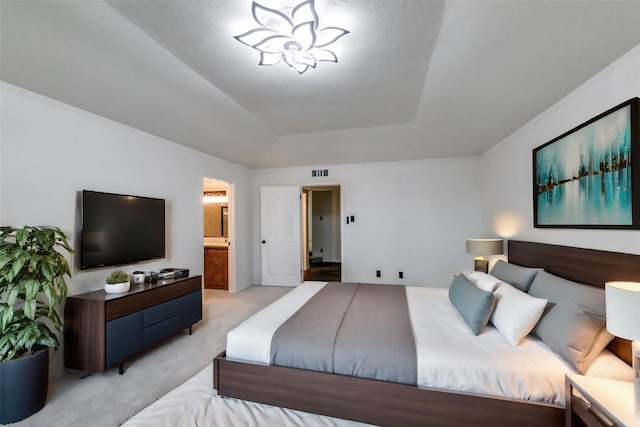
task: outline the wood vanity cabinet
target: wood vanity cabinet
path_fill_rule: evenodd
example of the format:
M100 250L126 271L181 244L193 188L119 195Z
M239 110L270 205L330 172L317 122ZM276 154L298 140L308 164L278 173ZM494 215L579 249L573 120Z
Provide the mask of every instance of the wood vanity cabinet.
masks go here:
M226 247L218 246L210 246L205 247L204 256L204 287L208 289L219 289L228 290L228 250Z
M193 276L166 280L138 285L132 285L130 291L119 294L108 294L103 290L94 291L67 297L64 313L64 360L66 368L94 372L103 372L110 367L119 366L120 374L124 372L123 364L126 359L175 334L184 329L188 329L191 334L191 326L202 319L202 276Z

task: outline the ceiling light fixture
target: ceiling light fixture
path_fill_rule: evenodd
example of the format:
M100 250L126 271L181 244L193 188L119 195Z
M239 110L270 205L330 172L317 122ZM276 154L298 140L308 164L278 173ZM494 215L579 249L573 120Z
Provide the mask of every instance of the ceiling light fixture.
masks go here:
M205 191L203 197L203 202L206 203L227 203L228 201L228 197L226 191Z
M310 67L314 69L319 61L337 62L337 57L334 52L325 48L350 32L338 27L326 27L319 30L319 20L315 9L314 0L306 0L291 9L277 10L260 5L254 1L252 5L252 13L255 20L260 26L234 38L240 42L259 51L260 55L259 65L275 65L283 61L301 75Z

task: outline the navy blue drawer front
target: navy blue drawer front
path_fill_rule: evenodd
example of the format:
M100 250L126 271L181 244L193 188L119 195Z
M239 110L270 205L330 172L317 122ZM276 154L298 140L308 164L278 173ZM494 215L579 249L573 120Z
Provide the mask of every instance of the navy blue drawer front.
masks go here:
M143 310L143 322L142 327L146 328L153 325L168 319L179 314L182 309L182 299L186 296L183 296L178 298L171 300L150 308Z
M176 333L182 329L187 328L198 321L202 319L202 291L197 291L166 302L157 306L146 309L142 312L143 320L142 340L144 348Z
M201 291L197 291L177 298L147 309L143 310L143 320L142 327L146 328L169 319L175 316L182 316L184 320L184 328L200 320L201 316L202 302ZM196 311L200 314L196 320L192 312Z
M184 318L185 326L189 326L201 320L202 318L202 291L197 291L182 298L186 298L184 310L182 314Z
M153 344L176 333L181 330L189 326L190 325L184 325L184 320L181 315L177 315L144 329L142 333L143 345L145 347Z
M112 366L118 363L142 348L142 312L138 312L110 321L106 323L106 366Z

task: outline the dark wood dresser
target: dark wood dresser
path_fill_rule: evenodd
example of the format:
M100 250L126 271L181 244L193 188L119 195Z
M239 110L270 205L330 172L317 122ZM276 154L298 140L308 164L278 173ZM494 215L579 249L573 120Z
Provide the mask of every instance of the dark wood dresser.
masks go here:
M192 325L202 319L202 276L193 276L166 280L138 285L131 285L129 292L118 294L107 294L104 289L71 296L66 299L64 314L64 359L65 367L82 371L101 372L118 365L121 375L124 371L124 361L135 354L188 327L190 335Z

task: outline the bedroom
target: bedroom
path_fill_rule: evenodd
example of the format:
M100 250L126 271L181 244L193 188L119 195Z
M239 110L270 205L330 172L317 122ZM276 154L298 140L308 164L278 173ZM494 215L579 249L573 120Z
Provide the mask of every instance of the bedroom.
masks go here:
M49 82L45 78L21 89L19 80L13 82L2 70L2 145L0 153L0 223L5 224L55 224L75 235L75 192L84 188L170 199L170 250L164 262L144 264L150 268L178 265L189 266L195 273L202 272L201 249L201 205L196 202L200 196L202 177L211 177L234 183L236 214L236 291L260 281L259 190L260 186L309 184L312 166L330 169L330 179L342 183L346 198L345 211L357 218L352 228L345 228L343 247L345 277L350 280L372 281L376 269L382 269L381 282L398 282L396 271L404 271L406 284L424 283L447 286L453 273L472 265L472 257L464 252L466 238L498 236L639 254L638 237L635 231L540 230L532 227L530 181L531 150L618 103L640 94L640 56L639 37L570 87L555 93L552 102L538 107L519 127L492 142L493 147L472 155L430 159L414 158L395 161L339 164L339 160L300 164L294 167L257 168L226 160L224 151L217 157L178 144L170 137L161 138L91 112L91 104L76 108L72 99L41 96ZM324 133L317 137L336 141L409 138L411 126L395 126ZM177 88L193 95L199 90L217 97L223 96L176 59L166 65L166 71L186 80ZM104 277L104 271L75 271L69 291L74 294L98 288ZM111 9L119 29L148 47L154 55L173 58ZM52 70L83 82L88 93L93 93L89 72L78 64L74 70L65 69L64 62ZM132 82L123 87L110 87L111 78L101 82L118 95L131 91L144 99L147 93L128 86L142 83ZM47 69L33 57L19 60L25 79L30 77L29 69ZM217 121L219 141L233 139L232 129ZM270 130L256 121L237 138ZM105 66L86 51L87 68ZM14 40L3 34L3 68L7 61L5 51ZM54 358L55 372L63 371L61 358ZM140 67L145 73L148 65L132 62L128 69ZM29 174L24 174L24 164L16 159L29 160ZM406 251L393 252L389 241ZM511 103L529 105L524 98ZM244 145L237 150L243 155L248 151ZM397 223L398 227L382 227L378 225ZM363 152L355 145L352 156ZM3 28L8 15L3 9ZM188 110L192 116L202 113ZM305 142L303 138L288 143Z

